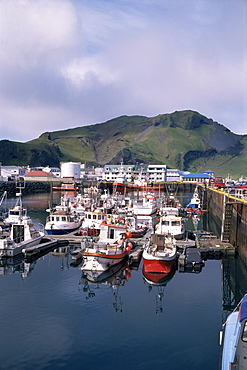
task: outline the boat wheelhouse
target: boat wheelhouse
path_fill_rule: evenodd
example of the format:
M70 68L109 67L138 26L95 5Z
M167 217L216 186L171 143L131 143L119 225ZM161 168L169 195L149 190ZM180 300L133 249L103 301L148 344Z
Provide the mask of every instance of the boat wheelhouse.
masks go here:
M180 216L177 216L169 215L167 216L161 216L157 225L156 224L156 228L155 232L159 234L163 234L167 235L169 234L176 238L177 239L182 239L185 233L184 219Z
M100 209L96 209L92 211L85 211L81 227L80 228L80 234L86 236L99 236L102 222L107 220L107 213L104 212Z
M146 193L140 198L135 200L133 204L133 214L139 217L144 216L150 216L157 212L157 207L158 209L157 202L157 198L154 194L150 193Z

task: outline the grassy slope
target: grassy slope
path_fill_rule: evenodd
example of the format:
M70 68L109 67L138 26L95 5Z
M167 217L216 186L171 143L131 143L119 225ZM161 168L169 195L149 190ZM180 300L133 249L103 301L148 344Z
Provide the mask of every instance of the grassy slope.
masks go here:
M39 138L25 143L17 143L5 141L1 141L0 150L0 160L3 164L58 165L60 161L71 161L86 162L90 164L97 164L117 163L125 156L130 163L163 163L171 168L188 169L192 171L201 171L212 168L218 176L233 175L246 175L247 143L247 136L240 136L232 133L222 125L218 124L196 112L188 111L181 111L149 118L141 116L122 116L111 120L104 123L42 134ZM212 157L208 157L208 152L215 148L219 153ZM242 146L238 144L241 138Z
M226 154L217 154L216 156L207 158L199 158L193 161L193 162L189 168L190 172L200 172L206 168L213 169L218 176L226 177L229 173L233 177L237 179L241 176L247 176L247 138L246 136L240 141L244 146L239 155L238 156Z

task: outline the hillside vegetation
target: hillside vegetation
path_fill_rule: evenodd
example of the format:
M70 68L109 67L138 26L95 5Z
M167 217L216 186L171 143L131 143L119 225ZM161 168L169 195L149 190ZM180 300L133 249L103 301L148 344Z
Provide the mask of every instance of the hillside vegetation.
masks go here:
M142 116L121 116L103 123L59 131L43 133L39 138L25 143L12 142L7 140L0 141L0 160L3 165L58 166L61 161L74 161L93 165L116 164L122 161L126 164L142 163L151 164L165 164L170 168L175 168L197 172L212 168L218 176L225 176L229 174L236 177L247 174L246 164L247 160L247 135L236 135L222 125L196 112L187 110L188 111L179 111L169 114L163 114L150 118Z

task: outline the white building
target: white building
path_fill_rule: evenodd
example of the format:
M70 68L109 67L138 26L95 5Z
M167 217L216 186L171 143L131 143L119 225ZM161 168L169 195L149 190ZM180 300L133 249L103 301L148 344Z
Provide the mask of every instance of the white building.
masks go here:
M120 178L124 178L126 182L131 182L135 180L133 179L146 180L147 178L147 170L148 166L143 164L144 165L126 165L121 164L117 165L105 165L102 172L102 176L103 180L112 182L116 181Z
M23 176L28 172L24 167L18 166L4 166L0 165L0 180L1 178L4 180L12 179L13 180Z
M127 182L131 182L138 179L142 181L157 182L163 182L167 181L166 179L167 165L126 165L120 164L118 165L105 165L102 172L102 176L103 180L112 182L116 181L121 176L125 178ZM175 170L177 174L177 170Z
M181 181L181 177L180 172L178 169L167 169L166 176L166 182L179 182Z
M148 181L159 182L165 182L166 180L167 165L148 165L147 170L147 177Z

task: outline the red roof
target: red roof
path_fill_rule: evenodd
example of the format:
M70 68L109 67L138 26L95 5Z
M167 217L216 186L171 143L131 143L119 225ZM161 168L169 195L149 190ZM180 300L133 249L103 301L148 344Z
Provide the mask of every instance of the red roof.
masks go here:
M25 178L25 176L28 177L52 177L54 176L41 170L33 170L29 172L24 175Z

